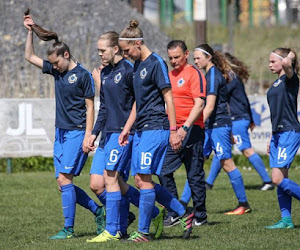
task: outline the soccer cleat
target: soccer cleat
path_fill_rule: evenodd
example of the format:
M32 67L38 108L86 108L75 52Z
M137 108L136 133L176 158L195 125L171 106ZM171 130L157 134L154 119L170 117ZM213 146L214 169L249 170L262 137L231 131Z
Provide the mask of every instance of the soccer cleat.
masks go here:
M251 208L249 206L245 207L246 206L241 206L239 205L238 207L233 210L230 211L225 213L225 215L242 215L246 213L250 213L251 212Z
M195 218L193 220L193 226L200 226L204 225L208 223L207 218L203 219L199 219Z
M149 235L147 234L141 233L136 231L134 232L133 232L127 240L127 241L134 242L149 242L151 239Z
M52 240L57 239L69 239L74 237L74 233L73 229L70 229L64 228L62 229L55 235L49 238Z
M163 222L164 227L168 228L180 224L180 220L179 222L180 217L175 217L169 216L165 218Z
M260 189L260 190L265 191L269 190L273 190L275 186L273 183L264 183Z
M105 230L106 224L106 213L105 208L104 206L100 206L96 211L95 221L97 225L97 229L96 231L97 235L99 235Z
M283 218L281 220L276 223L272 225L264 227L267 229L293 229L294 227L294 225L291 220L292 219L286 220Z
M158 215L154 218L152 220L153 225L155 230L154 233L154 239L158 239L161 235L163 232L164 221L165 213L165 208L160 206L158 206L159 211Z
M133 212L129 211L128 218L127 222L128 226L134 222L136 218L135 214Z
M212 190L213 189L213 185L206 182L205 181L205 186L206 190Z
M189 238L193 228L192 227L194 217L194 213L192 211L191 213L187 212L179 219L179 220L183 229L183 239L187 239Z
M90 243L97 242L103 242L112 241L116 241L120 240L121 237L120 236L118 232L117 233L115 236L111 235L107 230L104 230L101 234L97 236L90 240L85 241Z

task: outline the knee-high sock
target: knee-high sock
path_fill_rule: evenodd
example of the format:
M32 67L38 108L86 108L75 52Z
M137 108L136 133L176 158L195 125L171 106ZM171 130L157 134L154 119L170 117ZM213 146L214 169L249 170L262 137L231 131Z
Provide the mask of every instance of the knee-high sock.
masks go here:
M282 188L284 192L293 197L297 199L298 200L300 200L300 186L298 184L287 178L284 178L280 184L279 183L278 187Z
M61 195L62 203L63 215L65 219L64 227L73 227L74 225L75 214L76 208L76 195L73 183L62 186L61 187L61 191L62 191Z
M117 192L107 192L106 205L106 230L112 235L116 235L117 233L119 220L120 218L120 210L121 192L119 191L115 191Z
M98 207L98 204L87 195L85 191L78 187L74 185L74 187L76 194L76 203L77 203L85 208L89 210L94 214L95 214Z
M125 195L131 204L136 205L134 206L139 207L140 197L140 192L136 189L130 185L129 184L129 188L126 194ZM157 207L155 206L152 213L151 218L155 218L158 215L159 211Z
M271 182L271 180L267 172L264 164L260 156L256 153L255 153L248 158L248 159L260 176L264 183L269 182Z
M123 234L121 235L126 235L127 233L127 228L129 208L130 204L128 198L124 196L122 196L120 204L120 216L118 230L119 231Z
M289 194L285 193L283 189L279 187L277 189L277 193L278 201L281 212L281 217L291 217L291 212L292 198Z
M187 204L188 204L191 198L191 194L192 196L191 190L189 186L188 180L186 180L185 184L180 200Z
M220 160L216 157L216 155L215 154L214 157L213 157L211 165L209 174L206 180L207 183L211 185L213 185L215 180L217 177L222 167L221 166Z
M157 202L158 202L167 208L167 209L175 212L180 216L184 215L185 211L185 209L183 205L166 190L165 188L158 184L155 184L155 188L156 198Z
M236 196L239 202L247 202L247 198L246 196L245 189L242 176L238 168L237 168L230 172L228 172L228 174L229 178Z
M153 189L141 189L140 192L139 212L139 218L138 227L138 231L144 233L149 234L149 229L151 221L151 217L153 209L155 205L155 190Z
M101 194L97 195L98 198L103 205L106 206L106 190L104 190Z

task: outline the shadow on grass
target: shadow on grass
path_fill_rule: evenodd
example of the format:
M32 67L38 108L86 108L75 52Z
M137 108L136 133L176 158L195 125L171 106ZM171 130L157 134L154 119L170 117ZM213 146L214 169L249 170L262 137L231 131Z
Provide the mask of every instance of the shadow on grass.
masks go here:
M261 189L261 185L245 185L245 189L252 190L260 190Z

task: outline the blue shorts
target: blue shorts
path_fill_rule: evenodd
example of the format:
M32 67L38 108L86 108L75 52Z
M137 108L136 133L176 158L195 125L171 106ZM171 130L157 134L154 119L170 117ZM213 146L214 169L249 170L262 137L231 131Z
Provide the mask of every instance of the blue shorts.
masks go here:
M242 120L233 121L232 124L232 133L234 137L237 142L235 145L240 151L242 151L244 150L252 147L250 141L248 129L249 129L250 121L248 120L246 120Z
M104 148L100 147L99 146L96 150L96 152L94 154L92 163L90 171L90 174L94 174L103 175L104 170L105 166L104 155Z
M288 131L286 132L279 132L273 133L270 144L270 167L273 168L288 168L290 167L295 156L299 148L300 144L300 133L293 131Z
M120 146L118 142L118 140L120 133L108 133L106 136L106 140L104 148L105 165L105 169L108 170L112 171L116 171L120 173L124 173L128 176L130 169L131 164L132 146L133 137L131 134L128 139L130 143L125 146Z
M54 154L55 177L58 178L59 173L73 174L75 176L79 175L87 159L88 155L83 152L82 147L83 140L85 135L85 131L77 130L68 130L56 128L55 131Z
M204 148L203 152L205 157L209 157L210 153L211 154L212 150L214 150L215 154L219 160L228 159L232 158L232 154L231 152L232 148L231 139L231 127L217 127L219 128L207 129L205 131L205 135Z
M134 136L133 142L132 155L132 163L131 167L132 175L141 174L152 174L159 175L161 171L167 149L169 142L169 134L170 134L169 130L148 130L141 132L136 132Z

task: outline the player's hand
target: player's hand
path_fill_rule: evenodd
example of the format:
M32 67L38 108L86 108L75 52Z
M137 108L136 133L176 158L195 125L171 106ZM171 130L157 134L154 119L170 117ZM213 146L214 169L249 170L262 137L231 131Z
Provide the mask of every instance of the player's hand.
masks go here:
M31 16L30 15L26 15L23 17L24 21L23 20L24 25L28 31L32 31L32 28L31 27L34 23Z
M181 126L177 131L177 135L180 137L181 141L185 141L184 140L187 134L187 130L186 132Z
M89 147L89 136L86 135L84 138L82 145L83 152L86 154L87 154L91 151Z
M88 139L88 148L92 151L93 151L97 148L96 147L94 143L96 139L96 135L94 135L92 134Z
M251 132L253 131L256 126L254 123L250 123L249 127Z
M231 133L230 137L231 135L231 144L236 144L237 142L237 141L234 137L232 133Z
M129 139L129 131L127 131L123 130L120 134L118 140L120 146L126 146L129 142L128 137Z
M170 131L170 137L169 142L172 148L175 152L178 152L180 149L182 145L182 140L180 136L178 135L177 131Z

